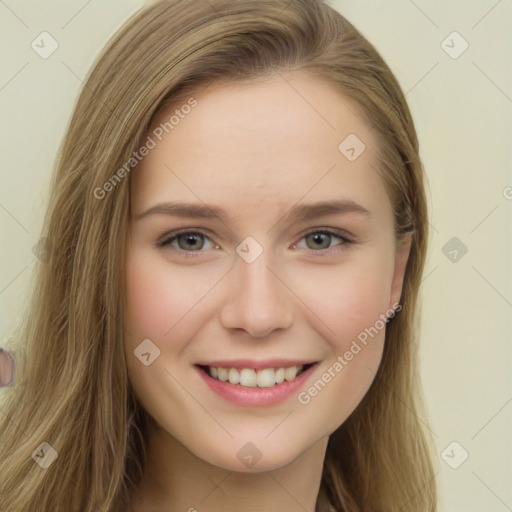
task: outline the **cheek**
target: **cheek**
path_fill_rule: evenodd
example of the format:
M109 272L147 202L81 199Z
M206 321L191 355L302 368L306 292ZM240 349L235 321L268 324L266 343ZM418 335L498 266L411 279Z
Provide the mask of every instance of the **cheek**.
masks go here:
M133 249L129 251L126 263L126 324L131 335L153 339L162 340L165 335L186 313L197 299L197 292L192 283L183 272L173 272L171 266L155 259L152 254L142 250Z
M188 340L192 338L199 322L197 316L201 311L201 303L197 300L205 294L204 281L192 278L192 270L186 272L165 260L162 256L150 249L133 246L128 249L126 259L126 317L125 321L127 336L125 343L130 378L138 399L154 418L160 418L169 395L173 396L173 401L183 408L185 404L180 403L179 393L175 394L169 375L165 369L179 360L180 354ZM146 368L135 356L133 352L145 338L150 340L160 349L160 356Z
M375 270L359 271L352 267L350 272L339 271L339 277L343 282L328 294L318 299L317 306L323 305L320 316L325 324L329 326L329 330L323 329L325 341L328 345L327 356L319 368L315 379L311 380L307 388L303 389L297 398L307 416L317 418L312 426L312 431L318 430L330 435L343 423L359 404L372 384L380 363L384 346L386 323L380 316L386 313L389 294L389 278ZM326 279L325 283L333 287L332 281Z
M132 252L127 260L126 273L126 323L128 331L131 337L157 339L161 337L163 333L171 327L173 319L169 313L174 311L172 302L177 302L169 291L173 290L167 280L166 274L161 272L157 265L152 265L142 253ZM173 287L179 287L179 283L173 282Z
M185 341L191 339L209 312L209 293L227 270L217 267L211 268L207 265L179 265L166 260L161 254L156 254L151 250L141 249L134 247L128 250L126 261L126 321L127 331L130 341L129 345L140 343L143 339L148 338L155 342L161 349L174 352L181 348L181 340Z
M390 248L389 253L383 250L367 251L355 254L346 265L341 265L335 270L318 270L313 280L317 293L310 295L312 301L316 300L316 309L322 319L330 328L324 337L330 346L330 355L319 370L319 378L299 396L299 401L309 413L320 418L318 428L326 428L330 434L339 427L358 405L370 387L381 360L385 337L386 323L384 317L388 308L393 270L393 252ZM323 289L325 293L319 293Z
M325 325L322 331L334 350L338 353L346 350L347 345L362 332L366 329L373 327L378 320L378 327L382 327L381 315L386 313L388 307L391 287L393 266L392 257L377 251L362 252L353 254L347 263L334 267L321 267L302 273L303 279L300 293L308 307L318 315Z

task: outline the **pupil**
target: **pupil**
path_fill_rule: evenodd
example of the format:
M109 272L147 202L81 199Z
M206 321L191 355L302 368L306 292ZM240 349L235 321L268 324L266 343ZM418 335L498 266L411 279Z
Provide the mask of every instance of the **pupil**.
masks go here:
M194 245L199 243L199 247L200 246L200 236L191 234L189 235L183 235L183 238L186 240L185 245L186 245L185 249L188 249L193 248L191 249L198 248L198 247L194 247Z
M318 234L311 235L315 243L315 244L322 245L322 241L327 242L327 245L323 244L325 246L320 248L327 248L329 244L329 235L320 233ZM324 237L325 237L323 240L321 239Z

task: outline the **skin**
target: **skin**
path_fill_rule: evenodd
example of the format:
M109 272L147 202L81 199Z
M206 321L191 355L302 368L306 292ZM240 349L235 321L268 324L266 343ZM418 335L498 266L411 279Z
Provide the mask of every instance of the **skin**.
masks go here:
M10 386L14 383L15 377L16 372L14 359L10 352L6 350L0 348L0 387L6 387Z
M247 83L217 83L193 95L199 104L154 148L131 174L131 224L126 256L127 333L126 348L130 378L140 403L156 422L148 438L148 454L144 477L133 495L132 510L235 511L314 511L328 438L348 417L367 392L382 357L384 328L306 405L298 402L296 394L274 406L260 408L237 406L211 392L193 365L200 360L298 358L319 363L301 391L306 390L348 350L353 340L399 301L410 244L396 245L391 204L382 180L377 173L376 142L355 105L330 84L304 73L293 73ZM293 222L284 216L293 206L332 199L349 199L364 207L370 213L344 212ZM156 204L177 201L221 207L229 218L180 218L159 212L137 218ZM155 245L164 235L181 228L202 229L208 235L192 243L192 255L184 257L187 239L182 236L163 248ZM349 134L355 134L367 147L355 161L349 161L337 148ZM236 253L237 245L251 235L264 250L256 260L249 264ZM132 353L143 339L151 339L161 354L147 367ZM247 468L236 454L249 441L263 454L256 464ZM336 235L318 235L324 228L341 230L352 239L348 244ZM161 112L153 126L169 119L170 112ZM317 236L306 236L311 229Z

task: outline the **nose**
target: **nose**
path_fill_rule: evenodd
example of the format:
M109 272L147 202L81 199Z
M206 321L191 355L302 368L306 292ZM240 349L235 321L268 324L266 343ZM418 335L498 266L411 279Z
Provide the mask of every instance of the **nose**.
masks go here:
M254 262L248 263L238 256L234 264L234 269L229 274L227 298L221 310L220 318L223 325L226 329L238 329L243 330L253 338L264 338L274 331L289 328L293 322L292 304L291 299L292 294L277 271L272 268L266 250Z

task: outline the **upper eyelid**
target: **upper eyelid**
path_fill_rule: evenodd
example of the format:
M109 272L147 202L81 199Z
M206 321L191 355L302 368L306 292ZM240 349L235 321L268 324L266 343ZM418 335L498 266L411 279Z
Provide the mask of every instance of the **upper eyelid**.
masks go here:
M179 236L187 234L194 234L198 233L204 236L210 238L213 242L213 236L206 231L200 228L184 228L180 229L174 230L163 235L158 239L157 243L162 242L167 242L176 238Z

